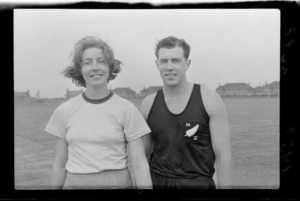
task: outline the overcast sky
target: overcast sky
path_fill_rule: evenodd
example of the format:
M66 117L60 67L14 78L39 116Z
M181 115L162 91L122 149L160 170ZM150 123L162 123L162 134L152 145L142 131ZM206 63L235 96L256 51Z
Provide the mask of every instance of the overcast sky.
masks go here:
M123 62L122 70L115 80L111 81L109 85L113 89L117 87L129 87L137 92L146 87L157 85L163 85L155 64L155 56L154 51L157 40L172 35L186 40L191 45L191 67L188 71L187 76L190 81L202 84L211 89L215 90L219 84L242 82L248 83L254 87L275 81L279 81L280 69L280 11L276 9L182 9L172 10L168 9L150 10L115 10L31 9L14 9L14 91L24 91L29 90L32 97L39 89L41 97L64 97L67 88L74 90L79 88L75 86L70 79L64 77L61 73L71 60L70 55L76 42L84 36L97 36L107 42L112 48L117 59Z

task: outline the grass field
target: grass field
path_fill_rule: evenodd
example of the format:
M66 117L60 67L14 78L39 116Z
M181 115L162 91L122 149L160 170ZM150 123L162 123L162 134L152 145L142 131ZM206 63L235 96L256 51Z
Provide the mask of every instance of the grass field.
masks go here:
M232 142L232 148L234 167L234 184L236 188L267 189L275 189L279 188L279 99L273 98L245 98L235 99L225 98L224 101L228 111L231 128ZM50 117L56 108L63 101L47 101L42 103L26 101L16 101L14 109L15 123L14 121L15 170L15 189L49 189L50 181L49 176L52 166L55 154L55 137L45 132L44 129ZM142 100L131 100L139 108Z

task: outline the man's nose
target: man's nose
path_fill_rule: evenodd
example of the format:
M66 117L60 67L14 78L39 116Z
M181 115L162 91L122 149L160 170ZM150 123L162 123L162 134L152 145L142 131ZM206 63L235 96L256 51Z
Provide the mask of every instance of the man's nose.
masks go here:
M172 62L170 61L169 60L166 64L166 69L168 70L172 70L173 68Z

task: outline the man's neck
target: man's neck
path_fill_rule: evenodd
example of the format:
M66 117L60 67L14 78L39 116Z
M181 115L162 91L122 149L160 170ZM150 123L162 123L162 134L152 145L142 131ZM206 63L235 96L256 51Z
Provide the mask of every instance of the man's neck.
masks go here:
M190 92L191 87L192 89L193 83L189 82L190 81L186 81L184 82L183 82L175 86L170 86L164 85L163 89L163 93L164 91L165 96L170 97L174 97L184 95Z

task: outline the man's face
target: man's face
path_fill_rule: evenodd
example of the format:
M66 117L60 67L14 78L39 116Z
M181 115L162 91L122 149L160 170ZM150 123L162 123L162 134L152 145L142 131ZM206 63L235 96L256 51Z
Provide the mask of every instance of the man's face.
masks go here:
M170 86L176 86L186 79L186 71L189 67L190 63L190 60L186 60L185 61L183 48L179 47L176 47L172 48L160 48L158 52L158 59L156 60L156 64L157 66L163 81L165 85Z

